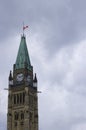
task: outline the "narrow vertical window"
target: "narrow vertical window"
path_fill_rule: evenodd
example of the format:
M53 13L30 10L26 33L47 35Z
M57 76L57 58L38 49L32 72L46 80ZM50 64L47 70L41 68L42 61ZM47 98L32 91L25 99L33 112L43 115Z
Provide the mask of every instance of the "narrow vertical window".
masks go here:
M25 101L25 93L23 93L23 104Z
M22 94L20 92L20 105L22 102Z
M16 95L14 95L14 104L16 104Z
M24 114L25 113L21 112L21 120L25 119L24 118Z
M18 120L19 119L19 115L16 111L14 114L14 120Z
M19 104L19 94L17 94L17 104Z

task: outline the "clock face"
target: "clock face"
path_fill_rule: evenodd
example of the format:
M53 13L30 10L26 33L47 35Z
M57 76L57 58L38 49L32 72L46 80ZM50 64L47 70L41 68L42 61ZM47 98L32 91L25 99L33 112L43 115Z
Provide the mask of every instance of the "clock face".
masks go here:
M31 76L29 74L27 77L27 81L30 82L31 80Z
M18 74L16 79L18 80L16 81L22 81L24 77L24 76L21 72L20 74Z

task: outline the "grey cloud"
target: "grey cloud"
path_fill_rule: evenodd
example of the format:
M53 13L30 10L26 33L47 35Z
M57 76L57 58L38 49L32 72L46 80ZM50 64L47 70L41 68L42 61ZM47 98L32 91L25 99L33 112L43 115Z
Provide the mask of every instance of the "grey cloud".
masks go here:
M80 0L78 1L65 0L57 1L56 0L52 1L53 0L49 1L38 1L40 0L34 1L27 1L27 0L20 2L22 1L16 1L16 0L14 1L7 2L5 1L1 2L0 16L1 18L0 22L1 26L1 39L6 36L16 34L17 36L17 32L22 29L20 29L23 21L31 26L32 30L31 28L32 33L38 33L44 36L45 38L45 47L47 47L49 52L49 50L54 53L55 52L60 48L64 47L65 45L69 45L74 43L80 40L84 37L85 39L85 32L86 34L85 28L86 22L85 15L86 9L84 5L85 5L85 1L84 0L81 2Z
M25 24L29 24L29 32L27 36L28 37L30 33L30 38L37 40L38 44L34 42L29 46L31 58L33 59L34 70L38 73L39 85L39 90L43 89L43 94L39 96L40 130L47 129L52 130L50 129L59 130L76 130L75 128L84 123L86 119L85 108L86 90L85 85L86 87L86 79L85 81L86 73L85 52L86 48L85 43L79 43L85 38L86 30L86 17L85 19L86 11L86 0L59 0L61 1L55 0L45 0L41 1L37 0L26 0L22 1L18 0L12 1L13 0L8 1L2 0L0 2L0 41L0 60L2 64L0 65L1 69L0 74L0 84L1 88L0 89L4 88L8 84L6 78L7 80L9 71L12 67L11 65L15 63L16 55L17 51L13 48L17 48L19 44L14 43L20 40L14 41L14 38L22 33L22 22L25 21ZM4 102L2 102L3 113L5 113L0 117L3 117L4 123L0 120L0 126L6 129L6 105L3 109ZM6 93L2 93L5 101L7 98ZM36 39L33 35L37 35Z

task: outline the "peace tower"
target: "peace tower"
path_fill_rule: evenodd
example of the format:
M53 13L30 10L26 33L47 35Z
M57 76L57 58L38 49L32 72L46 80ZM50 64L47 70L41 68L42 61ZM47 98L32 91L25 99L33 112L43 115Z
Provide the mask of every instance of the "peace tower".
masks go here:
M13 71L14 72L10 71L9 78L8 98L8 105L7 122L7 130L38 130L38 104L37 87L37 79L36 74L33 74L33 66L31 64L29 55L26 43L26 38L23 33L23 36L21 36L21 40L17 56L15 64L13 66Z

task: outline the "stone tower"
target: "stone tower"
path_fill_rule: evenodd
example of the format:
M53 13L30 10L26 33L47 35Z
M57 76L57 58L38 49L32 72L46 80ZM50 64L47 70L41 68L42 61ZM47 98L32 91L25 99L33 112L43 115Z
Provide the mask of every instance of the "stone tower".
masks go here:
M33 68L31 64L29 54L27 49L26 40L25 36L23 35L21 38L21 40L18 52L16 61L14 65L13 66L13 72L10 71L9 78L9 87L8 92L9 90L8 99L8 105L7 122L7 130L38 130L38 104L37 87L37 79L36 74L33 74Z

